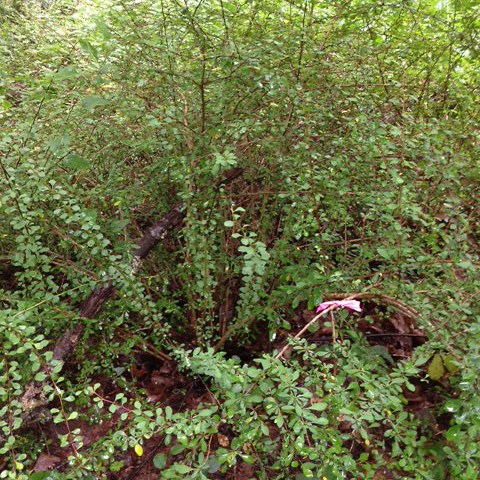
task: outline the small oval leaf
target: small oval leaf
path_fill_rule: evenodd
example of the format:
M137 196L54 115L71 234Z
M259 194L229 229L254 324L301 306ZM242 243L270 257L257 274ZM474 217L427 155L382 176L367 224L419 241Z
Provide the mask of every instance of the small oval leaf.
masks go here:
M153 459L153 464L157 469L162 470L164 469L167 463L167 457L165 453L158 453Z
M88 96L83 99L82 104L83 107L88 110L92 110L99 106L103 106L109 103L108 102L107 100L101 97L95 96Z
M439 354L435 354L432 359L428 367L428 374L431 379L437 381L441 379L445 372L445 370L441 355Z
M134 447L135 452L137 455L137 456L141 457L143 454L144 453L143 448L141 445L137 444Z
M64 166L70 169L81 170L86 170L90 168L90 163L82 157L78 155L72 154L71 156L70 154L64 163Z

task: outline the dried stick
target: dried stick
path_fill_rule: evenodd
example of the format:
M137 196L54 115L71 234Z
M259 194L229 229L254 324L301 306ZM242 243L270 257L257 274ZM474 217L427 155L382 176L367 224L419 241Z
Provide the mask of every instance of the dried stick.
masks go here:
M133 273L138 271L143 260L157 243L166 236L169 231L181 223L185 215L182 207L177 205L152 227L148 229L141 239L137 242L132 252L132 269ZM104 285L94 290L82 304L79 314L80 318L94 318L104 305L115 293L114 284L110 281ZM75 349L80 339L84 329L84 323L80 321L75 327L68 329L56 343L53 350L53 359L58 361L65 362ZM48 401L43 392L43 383L31 381L27 386L21 400L26 418L30 411L38 407L46 405ZM42 370L50 374L52 369L49 365Z
M338 308L336 305L332 305L314 317L292 338L295 339L300 338L304 334L307 329L317 321L328 313ZM287 343L280 351L276 356L275 359L280 359L285 353L289 347L288 341ZM346 299L351 300L357 298L356 295L351 296Z

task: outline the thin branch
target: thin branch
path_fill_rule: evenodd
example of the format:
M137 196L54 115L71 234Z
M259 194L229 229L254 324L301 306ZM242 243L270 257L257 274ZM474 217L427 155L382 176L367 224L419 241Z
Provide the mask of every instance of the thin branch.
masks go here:
M297 339L301 337L308 329L312 325L317 322L317 321L328 313L338 308L336 305L332 305L314 317L292 338ZM275 359L280 359L285 353L289 347L288 341L287 343L280 351L276 356ZM355 294L347 298L349 300L357 298Z
M362 292L360 293L354 294L356 299L360 300L361 299L365 300L372 299L376 300L385 305L394 307L406 316L410 318L414 319L420 316L419 312L413 308L394 298L381 293L373 292ZM344 293L329 293L324 295L325 300L349 299L352 294Z

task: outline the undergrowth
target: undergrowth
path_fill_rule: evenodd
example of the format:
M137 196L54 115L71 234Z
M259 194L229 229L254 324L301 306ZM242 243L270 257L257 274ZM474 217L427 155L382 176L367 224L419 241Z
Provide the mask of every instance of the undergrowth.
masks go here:
M7 2L0 4L0 57L1 259L0 477L37 480L47 478L131 479L146 467L153 478L335 478L478 479L479 408L478 241L478 84L478 5L470 1L380 3L368 1L336 2L284 0L196 2L168 0ZM132 268L135 241L178 204L186 216L180 228L170 232L139 267ZM338 311L298 335L321 301L370 292L361 316ZM78 308L89 294L110 281L116 294L94 317L81 319ZM85 326L72 358L54 359L55 343L80 322ZM42 401L28 409L22 399L34 380L44 393ZM131 369L147 358L153 364L140 374ZM224 180L234 168L240 172L232 180Z

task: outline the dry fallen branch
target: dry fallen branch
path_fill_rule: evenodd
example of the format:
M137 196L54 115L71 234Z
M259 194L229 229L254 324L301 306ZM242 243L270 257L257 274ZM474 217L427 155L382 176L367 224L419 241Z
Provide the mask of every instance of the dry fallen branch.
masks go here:
M182 206L176 206L144 234L142 238L137 242L133 250L132 269L134 273L138 271L143 260L157 243L166 236L169 231L179 225L185 216ZM115 293L115 288L111 281L93 291L81 306L79 316L90 319L95 317L104 305ZM56 343L53 352L53 359L64 363L76 348L84 329L84 323L80 321L75 327L67 330ZM34 409L47 404L48 402L43 392L44 383L31 381L27 386L21 400L26 417ZM45 366L44 371L49 374L51 373L51 366Z
M154 225L148 229L139 241L133 246L131 267L133 275L140 270L143 261L154 247L173 229L181 224L185 215L184 205L176 205ZM95 317L104 305L116 292L112 282L108 282L92 292L80 308L79 317L91 319ZM53 352L53 359L64 363L76 348L84 329L84 324L80 321L75 327L66 331L56 343ZM48 402L43 392L44 383L31 381L27 386L21 400L24 410L24 419L28 416L32 410L38 407L45 406ZM229 182L241 175L243 169L235 168L228 171L220 184ZM47 374L51 374L51 367L47 366L43 369Z

